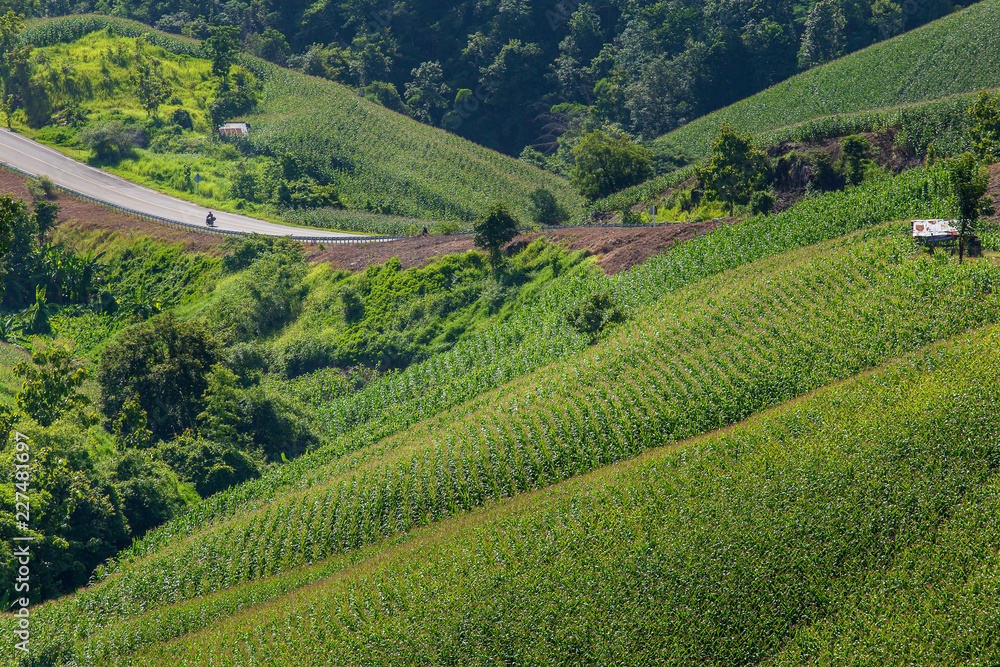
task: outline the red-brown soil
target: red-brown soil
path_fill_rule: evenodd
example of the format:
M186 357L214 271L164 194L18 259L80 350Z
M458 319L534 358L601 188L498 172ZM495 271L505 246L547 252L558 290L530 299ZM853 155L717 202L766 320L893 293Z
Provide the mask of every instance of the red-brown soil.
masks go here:
M632 228L577 227L520 235L507 246L508 253L540 237L574 251L582 250L597 257L598 264L609 274L615 274L642 263L652 255L662 252L673 245L709 232L729 219L699 223ZM430 236L413 237L405 240L357 245L328 245L321 252L315 244L307 245L309 261L329 263L339 268L355 271L398 257L403 268L420 267L438 256L469 251L474 249L472 236Z

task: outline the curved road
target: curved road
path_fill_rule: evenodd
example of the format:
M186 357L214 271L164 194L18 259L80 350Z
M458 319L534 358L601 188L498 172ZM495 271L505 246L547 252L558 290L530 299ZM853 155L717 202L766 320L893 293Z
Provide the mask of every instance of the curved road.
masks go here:
M36 176L47 175L58 185L86 195L100 201L149 215L197 226L204 226L207 210L195 204L165 195L77 161L53 149L0 127L0 162ZM248 233L254 232L274 236L291 235L296 238L341 238L362 239L366 237L353 234L325 230L291 227L226 212L214 211L217 219L216 228L223 230Z

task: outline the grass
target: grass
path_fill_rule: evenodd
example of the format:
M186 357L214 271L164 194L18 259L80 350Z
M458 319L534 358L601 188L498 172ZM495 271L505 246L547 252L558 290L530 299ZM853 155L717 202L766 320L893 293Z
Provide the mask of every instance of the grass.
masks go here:
M294 155L340 189L341 200L353 211L372 210L390 214L378 227L401 233L414 226L412 219L470 222L493 200L506 200L523 221L531 217L529 194L539 187L549 188L576 217L582 216L582 202L565 180L435 128L425 126L365 100L344 86L276 67L246 56L241 63L255 73L262 86L258 111L250 117L253 129L244 149L263 156ZM57 18L35 23L27 31L27 40L46 51L60 52L97 91L100 81L84 76L95 49L106 48L102 40L129 40L149 32L154 48L167 50L161 57L176 63L180 84L191 86L181 104L197 117L194 140L205 132L204 110L210 98L204 87L212 82L201 77L210 63L192 58L201 53L197 44L156 33L141 24L100 16ZM177 169L189 158L173 154L151 155L143 151L141 162L123 162L116 167L122 175L177 195ZM227 189L226 176L242 158L226 151L233 147L226 143L194 166L205 171L217 208ZM134 111L138 104L123 88L109 102ZM40 136L61 149L73 150L50 132ZM326 217L333 221L361 219L355 215L340 214ZM95 32L112 25L117 37ZM85 105L91 104L91 95L76 96Z
M635 317L632 324L587 353L549 367L371 446L338 458L313 473L318 482L303 491L287 490L270 502L244 506L238 517L202 527L187 538L122 567L104 582L65 601L42 605L33 617L39 634L56 642L83 638L105 626L169 603L187 600L372 544L388 536L625 459L653 448L723 426L938 340L998 320L1000 268L983 261L962 266L942 256L934 260L918 253L892 226L769 259L682 289Z
M671 144L698 158L706 155L720 125L727 122L745 132L763 134L780 128L821 118L890 108L910 103L923 102L1000 86L1000 72L986 64L1000 60L1000 1L986 0L922 27L798 75L742 101L692 122L662 137L658 141Z
M235 601L243 609L248 594L214 596L167 608L106 631L88 647L94 664L157 665L327 664L333 655L339 664L561 664L566 661L615 665L869 664L875 655L881 664L989 664L996 659L996 539L1000 529L996 407L1000 400L998 331L990 329L926 351L763 416L728 432L665 449L422 533L408 545L387 548L354 566L341 561L313 574L327 577L174 641L164 640L200 627L184 623Z

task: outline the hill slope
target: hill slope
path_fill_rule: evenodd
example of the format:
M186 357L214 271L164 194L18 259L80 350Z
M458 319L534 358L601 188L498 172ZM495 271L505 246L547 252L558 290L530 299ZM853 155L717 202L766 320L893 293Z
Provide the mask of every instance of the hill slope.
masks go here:
M660 138L658 142L679 147L696 159L706 155L720 125L727 122L744 131L759 134L822 117L888 108L911 103L923 102L1000 86L1000 70L993 66L1000 58L1000 1L984 1L925 26L798 75L744 100L694 121Z
M253 128L246 149L255 154L279 158L289 153L339 188L342 200L350 209L370 209L421 219L473 220L491 201L506 200L523 220L530 217L529 194L539 187L549 188L575 215L581 215L581 201L565 180L514 159L476 145L447 132L418 123L360 97L345 86L281 68L255 58L243 57L241 62L255 73L263 86L257 111L251 118ZM133 37L149 34L153 43L173 53L199 57L203 55L197 43L157 33L142 24L100 16L60 18L38 22L27 30L24 39L38 47L68 43L111 25L116 36ZM165 184L180 182L186 157L169 166L170 173L160 176ZM81 88L98 92L66 102L85 105L103 89L100 80ZM197 74L211 65L186 58L182 68ZM219 173L232 174L241 156L229 155ZM89 69L84 63L68 63L70 68ZM371 222L364 231L381 231ZM201 104L205 104L206 91L201 91ZM345 214L331 213L337 221ZM182 98L196 97L190 90ZM228 185L223 182L217 190L224 191ZM189 109L195 114L205 115L196 108Z
M240 596L210 598L166 609L105 633L105 645L92 646L95 664L148 665L343 664L621 664L869 664L872 654L886 657L882 664L990 664L999 653L994 641L997 575L994 538L1000 528L996 406L1000 403L998 332L992 328L947 345L937 346L887 368L777 410L733 431L666 449L417 535L415 540L322 580L178 641L164 641L203 613L221 610ZM129 657L127 646L160 635L148 652Z
M932 341L999 318L1000 309L993 289L999 270L986 263L957 264L909 256L909 246L892 227L800 251L695 285L661 301L627 329L583 356L551 367L312 472L316 485L303 491L287 491L268 503L244 503L239 516L201 529L121 569L103 583L72 598L45 605L35 613L40 635L81 639L113 623L172 601L181 601L280 572L328 555L346 554L391 535L503 497L547 485L675 440L723 425ZM928 305L928 294L946 294Z

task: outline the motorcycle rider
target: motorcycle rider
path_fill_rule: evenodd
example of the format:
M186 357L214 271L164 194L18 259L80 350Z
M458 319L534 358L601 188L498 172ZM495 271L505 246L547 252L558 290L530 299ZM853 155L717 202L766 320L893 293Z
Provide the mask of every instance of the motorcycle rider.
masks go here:
M212 212L210 211L206 217L206 223L209 227L214 226L214 224L216 219Z

